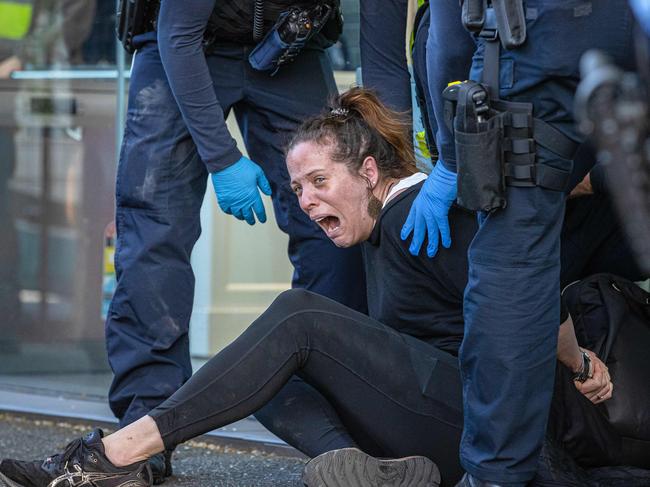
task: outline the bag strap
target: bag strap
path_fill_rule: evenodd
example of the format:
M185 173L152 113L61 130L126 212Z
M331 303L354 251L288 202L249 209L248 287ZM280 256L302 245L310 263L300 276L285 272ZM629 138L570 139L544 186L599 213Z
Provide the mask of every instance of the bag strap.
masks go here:
M589 335L583 335L590 326L588 319L594 311L594 306L601 308L603 318L606 322L606 333L589 345L593 350L603 361L607 360L622 326L626 323L626 316L630 313L641 314L648 317L646 323L650 328L650 294L631 281L620 276L609 273L599 273L574 282L566 286L562 291L562 295L569 306L577 334L581 337L580 342L584 343ZM572 299L566 299L568 295Z
M603 348L603 355L602 360L605 361L609 356L621 327L625 321L623 315L629 312L632 307L631 302L641 306L644 311L650 314L650 294L647 293L634 283L620 276L606 273L602 273L590 277L597 282L600 294L602 298L603 304L607 309L610 322L608 335ZM627 306L623 307L617 306L612 302L620 297ZM615 294L604 290L613 290Z
M614 275L610 275L612 288L616 291L622 294L629 300L641 306L642 310L644 307L650 314L650 293L644 290L636 284L621 277ZM649 327L650 323L648 323Z

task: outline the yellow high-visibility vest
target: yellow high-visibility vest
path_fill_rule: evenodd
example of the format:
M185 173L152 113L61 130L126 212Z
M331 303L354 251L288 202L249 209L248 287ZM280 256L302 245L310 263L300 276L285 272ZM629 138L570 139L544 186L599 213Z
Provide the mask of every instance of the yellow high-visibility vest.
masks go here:
M32 19L33 7L31 1L26 1L16 0L10 1L0 0L0 39L21 40L28 34Z

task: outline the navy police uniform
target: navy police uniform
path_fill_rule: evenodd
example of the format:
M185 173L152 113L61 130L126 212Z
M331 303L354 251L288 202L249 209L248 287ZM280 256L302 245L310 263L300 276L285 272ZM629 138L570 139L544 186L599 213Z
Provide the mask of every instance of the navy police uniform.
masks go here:
M512 485L525 485L535 474L537 459L546 426L553 387L558 324L560 313L560 234L565 206L564 192L537 186L527 187L507 186L507 208L481 215L479 229L469 248L469 277L464 299L465 335L460 354L464 401L465 422L460 452L462 466L477 479ZM622 65L632 62L632 18L625 1L527 0L525 4L527 39L519 48L501 51L499 63L500 99L532 103L534 116L549 124L573 141L580 141L572 114L574 92L579 80L579 58L589 48L603 49ZM572 161L538 145L536 150L537 164L565 171L572 171ZM471 79L479 81L483 70L487 39L479 37L472 64Z
M193 300L194 278L190 263L190 253L200 233L200 211L209 172L223 170L242 157L223 120L233 109L250 157L261 166L271 184L274 210L279 227L289 235L288 255L294 267L292 285L319 293L365 312L365 285L359 248L337 249L302 211L290 190L283 149L291 133L303 119L321 110L327 98L337 92L327 56L317 42L307 46L293 62L282 67L275 76L253 69L247 59L253 48L253 0L162 0L155 30L135 37L134 44L137 49L132 69L125 134L119 162L116 187L116 256L117 287L109 312L106 327L109 360L115 375L109 394L110 406L123 426L139 418L166 399L192 374L189 352L188 329ZM295 3L289 0L265 0L264 30L269 30L279 12ZM204 36L209 19L216 24L208 52L204 52Z

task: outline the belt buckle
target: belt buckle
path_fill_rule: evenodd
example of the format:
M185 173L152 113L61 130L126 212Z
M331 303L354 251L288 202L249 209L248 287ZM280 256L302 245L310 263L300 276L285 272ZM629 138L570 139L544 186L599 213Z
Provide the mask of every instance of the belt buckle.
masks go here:
M485 21L482 29L480 33L479 32L479 37L486 39L488 41L495 41L498 37L498 33L496 17L495 11L493 7L488 7L485 11Z

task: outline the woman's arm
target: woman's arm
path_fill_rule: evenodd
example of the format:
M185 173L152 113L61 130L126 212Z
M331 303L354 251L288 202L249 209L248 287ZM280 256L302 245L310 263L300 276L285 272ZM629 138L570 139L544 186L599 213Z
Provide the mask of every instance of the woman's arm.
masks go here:
M592 352L579 347L576 337L573 323L570 314L565 321L561 324L559 331L557 354L558 360L573 372L578 373L582 371L585 365L590 369L585 371L587 378L583 383L578 380L574 381L576 388L592 402L596 404L611 398L613 391L613 384L610 378L607 366ZM586 364L583 358L583 352L587 354L590 362Z
M583 356L578 344L572 320L570 316L561 324L559 331L557 354L557 358L561 362L574 373L581 372L583 365Z

